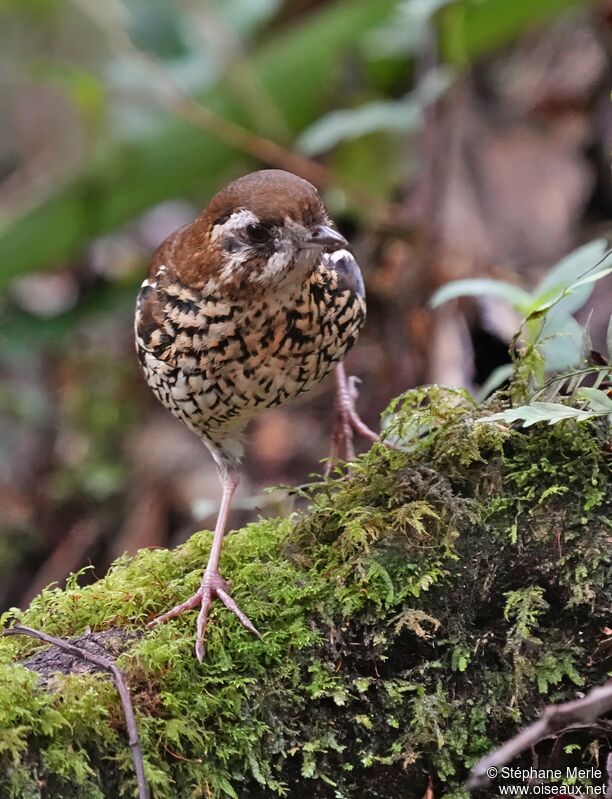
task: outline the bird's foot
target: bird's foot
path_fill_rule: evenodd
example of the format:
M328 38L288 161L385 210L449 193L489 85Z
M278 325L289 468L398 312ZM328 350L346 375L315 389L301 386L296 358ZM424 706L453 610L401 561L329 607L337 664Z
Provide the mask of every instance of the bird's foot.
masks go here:
M329 476L332 466L343 454L347 461L354 460L355 452L353 440L356 433L371 442L379 441L379 436L363 422L356 410L356 403L358 396L358 388L359 379L353 376L347 377L341 367L337 367L336 374L336 416L332 436L330 452L325 469L325 477Z
M200 608L197 621L196 636L196 655L199 661L203 662L205 654L204 639L208 621L210 607L214 598L218 598L228 610L236 616L244 628L260 639L260 633L231 596L227 582L217 571L213 572L206 569L200 587L194 595L165 613L155 618L148 626L152 627L163 622L170 620L198 607Z

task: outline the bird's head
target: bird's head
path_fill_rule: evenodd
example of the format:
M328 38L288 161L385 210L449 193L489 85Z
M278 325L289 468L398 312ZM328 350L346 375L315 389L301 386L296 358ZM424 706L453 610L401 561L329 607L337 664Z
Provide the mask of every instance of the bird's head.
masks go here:
M333 228L317 190L309 182L283 170L262 170L239 178L215 195L206 208L184 233L189 246L189 258L182 258L184 276L191 285L217 285L226 292L268 290L302 281L312 269L324 249L336 249L347 246L346 240Z

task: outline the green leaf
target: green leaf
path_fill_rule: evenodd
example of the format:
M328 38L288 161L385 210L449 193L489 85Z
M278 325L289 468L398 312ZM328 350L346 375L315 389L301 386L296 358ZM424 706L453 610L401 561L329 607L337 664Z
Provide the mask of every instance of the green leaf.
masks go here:
M563 258L548 272L533 292L537 302L546 301L563 289L571 285L583 275L586 271L594 266L603 256L607 247L606 239L597 239L579 247ZM565 312L570 313L579 308L587 299L588 295L583 299L581 304L574 307L564 307Z
M297 141L297 148L309 155L316 155L331 149L340 142L360 137L373 132L382 131L401 133L414 132L421 127L423 120L423 107L412 95L398 101L386 101L372 102L353 109L332 111L304 131Z
M441 68L430 71L421 79L416 89L398 100L370 102L352 109L336 110L326 115L305 130L297 140L297 147L308 155L316 155L331 149L340 142L355 139L375 132L406 133L418 131L423 123L425 108L440 97L453 81L451 71Z
M74 257L93 238L115 229L151 206L169 198L191 196L208 197L232 176L255 166L255 162L225 142L169 115L160 115L159 121L147 136L106 143L83 169L81 174L62 185L54 184L52 190L34 206L7 214L0 220L0 290L14 277L37 269L48 268ZM271 99L282 111L293 132L301 130L322 115L330 79L357 38L380 23L396 5L396 0L341 0L323 6L287 27L279 27L249 61L249 67ZM222 85L201 97L204 105L230 121L246 126L246 110L227 87Z
M398 149L404 145L400 137L391 138L388 134L381 132L341 143L331 153L329 163L334 172L348 182L356 186L367 186L368 193L373 197L379 197L384 200L388 199L402 174L398 169Z
M402 0L392 17L382 26L370 35L367 42L370 50L374 56L387 57L411 55L419 53L428 37L432 18L439 9L455 0L409 0Z
M482 401L486 398L502 385L505 381L510 379L513 373L514 368L513 364L507 363L509 364L503 364L498 367L491 373L482 386L478 393L478 400Z
M612 273L612 265L601 269L590 274L585 276L570 286L570 290L574 288L574 287L578 287L593 283L607 276Z
M464 279L449 282L441 287L435 292L430 301L430 305L435 308L452 299L467 296L474 296L478 297L484 295L501 299L507 302L518 310L523 313L529 308L532 302L532 298L526 291L515 285L498 280L482 278Z
M504 619L513 622L513 632L521 639L533 640L533 632L537 629L541 615L549 608L549 604L544 598L544 589L540 586L527 586L527 587L505 593L506 602L504 608Z
M230 797L230 799L239 799L239 798L235 790L229 781L223 775L218 778L218 787L223 791L226 796Z
M444 59L459 64L467 64L482 55L507 43L524 31L532 29L561 11L577 6L586 6L594 4L593 0L511 0L464 0L445 7L436 15L439 23L441 55Z
M608 414L612 414L612 400L606 391L601 390L590 387L584 387L579 389L576 393L577 398L585 400L591 410L597 413Z
M573 316L565 315L548 314L545 321L540 334L538 347L544 359L547 371L566 371L578 365L581 361L582 341L584 333L583 327L575 320Z
M567 419L574 419L578 421L583 421L602 414L580 409L558 403L540 402L533 403L508 410L478 419L477 421L486 423L493 422L504 422L510 424L516 422L523 422L522 427L528 427L538 422L545 422L551 425Z
M457 645L453 648L451 656L451 669L454 671L464 672L469 664L470 660L470 652L465 647Z
M534 299L527 318L536 318L546 312L550 314L571 314L580 308L585 304L593 290L592 284L612 271L612 267L602 267L599 262L607 259L606 250L608 245L604 239L598 239L579 248L563 259L546 275L534 292Z

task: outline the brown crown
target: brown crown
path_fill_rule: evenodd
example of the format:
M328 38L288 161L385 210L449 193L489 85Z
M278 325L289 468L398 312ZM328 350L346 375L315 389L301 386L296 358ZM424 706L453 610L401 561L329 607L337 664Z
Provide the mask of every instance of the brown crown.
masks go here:
M177 274L183 282L194 287L201 286L221 268L221 254L210 237L213 226L239 209L247 209L255 214L263 223L282 224L286 216L306 226L327 221L326 211L315 187L307 181L286 171L270 169L254 172L235 180L216 194L208 205L194 221L176 231L164 241L154 256L151 266L150 274L153 278L163 263L169 274Z
M286 171L273 169L254 172L237 179L215 195L199 218L205 224L212 225L219 219L243 208L252 212L263 222L281 224L287 216L295 221L307 226L324 220L326 215L323 204L315 187L307 181Z

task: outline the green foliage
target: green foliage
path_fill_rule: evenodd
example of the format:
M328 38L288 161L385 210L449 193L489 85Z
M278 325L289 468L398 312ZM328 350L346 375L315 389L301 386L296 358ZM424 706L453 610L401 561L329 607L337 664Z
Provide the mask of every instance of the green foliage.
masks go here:
M466 390L441 386L428 386L411 390L392 401L383 415L384 438L400 445L410 452L421 453L433 449L437 462L448 470L460 473L471 464L483 461L494 453L499 453L507 436L507 431L500 426L486 426L478 424L482 412Z
M460 0L455 2L444 4L438 14L439 27L441 35L441 49L444 57L452 63L464 65L494 48L499 47L523 31L533 28L552 16L573 7L591 5L590 0L540 0L536 3L531 0L518 0L510 3L505 0Z
M403 136L419 131L423 126L425 108L440 97L451 83L450 73L439 70L434 73L430 73L427 80L422 82L415 90L399 100L375 101L363 104L353 109L336 110L324 116L301 134L296 143L298 148L308 155L316 155L331 149L340 143L373 133L382 131Z
M547 274L531 294L519 287L506 282L488 279L468 279L453 281L442 286L432 297L431 304L436 307L452 299L465 296L489 296L504 300L525 318L519 333L523 338L520 364L523 369L529 367L541 380L544 370L550 371L568 369L579 363L584 331L572 315L588 301L595 283L612 272L608 259L607 244L605 240L599 239L582 246L556 264ZM489 391L499 386L509 375L504 371L499 374L499 383L489 386Z
M112 231L149 207L165 199L195 195L208 196L231 177L253 166L253 161L240 154L229 144L171 116L156 113L144 132L141 125L128 136L105 140L76 177L54 187L52 192L24 212L4 218L0 227L1 289L16 275L40 268L51 267L74 256L94 237ZM354 41L385 19L395 4L394 0L363 0L359 3L335 2L269 38L248 62L254 80L274 108L282 110L282 119L291 132L297 132L320 116L325 108L326 88L339 67L343 54ZM204 105L225 118L253 129L252 120L248 119L248 103L231 89L232 81L229 77L200 96ZM150 97L152 70L141 69L145 85L139 88ZM126 117L134 110L132 102L124 105Z
M378 445L358 460L350 473L311 487L311 510L290 519L260 521L228 537L222 564L237 600L264 632L263 640L252 639L219 604L213 610L203 667L193 658L193 614L147 631L145 622L195 589L212 537L198 533L177 551L143 551L133 558L121 558L103 580L82 589L76 576L65 589L47 588L20 617L25 623L65 637L114 627L129 632L119 661L129 681L143 741L148 776L158 798L178 796L233 797L327 795L346 797L357 795L422 797L429 773L436 776L440 796L460 796L467 769L488 749L541 709L543 702L566 698L573 685L592 684L603 678L605 669L591 658L610 600L609 570L610 473L593 425L572 422L520 432L475 423L481 412L464 392L434 387L407 393L389 408L387 432L407 445L403 453ZM41 646L27 638L0 640L0 797L41 797L41 779L55 796L131 796L135 785L115 688L106 676L87 674L58 675L46 691L20 663Z
M403 0L395 10L391 20L369 35L369 54L376 56L418 56L428 44L432 29L438 29L446 62L462 66L488 49L494 40L496 45L540 22L550 15L576 3L571 0L549 0L548 8L525 2L513 3L511 9L497 0L459 0ZM309 155L317 155L330 149L345 141L378 131L407 135L422 128L425 108L442 95L451 83L451 70L447 64L444 68L432 70L423 76L411 92L399 100L369 101L351 109L335 110L324 116L301 134L296 145ZM454 284L472 283L475 287L476 281L458 281ZM481 284L493 284L498 281L477 281Z
M34 190L21 208L3 216L0 232L1 289L15 276L65 263L84 250L92 239L122 226L146 209L166 199L191 196L201 202L231 177L256 165L256 159L236 150L232 143L176 119L174 110L159 108L160 91L173 82L221 117L287 146L297 140L310 154L338 146L330 165L342 177L351 179L388 198L397 186L399 159L384 163L398 138L421 127L424 108L449 85L449 74L561 11L589 4L589 0L515 0L371 0L326 2L291 24L272 24L258 43L264 24L274 22L279 0L231 0L215 3L204 19L216 32L200 37L202 21L190 4L129 0L124 3L78 3L79 11L56 0L3 1L0 11L11 23L15 18L44 41L65 28L96 44L77 56L72 47L54 47L46 62L25 66L31 77L50 81L68 97L85 123L88 144L82 160L59 178L54 172L43 195ZM405 80L436 35L439 42L441 69L421 76L410 87ZM343 79L343 65L360 58L359 85L352 93ZM343 97L342 109L329 111L333 96ZM365 148L348 139L368 134ZM401 76L403 99L397 101L396 77ZM404 153L405 171L411 169Z
M528 427L538 422L544 422L553 425L569 420L582 422L597 419L601 420L603 429L612 422L612 399L608 389L612 368L603 355L597 356L605 362L604 366L586 366L572 371L555 375L533 394L527 404L509 408L491 415L481 417L478 422L491 423L499 422L507 424L520 423L522 427ZM520 387L511 386L511 394L523 394L526 385L530 380L530 361L535 347L524 358L516 361L516 374ZM592 381L592 385L586 386L581 384L588 379ZM612 328L612 316L608 327ZM588 365L588 360L585 356L584 362Z
M606 242L599 240L580 248L559 262L543 279L532 295L513 285L498 281L474 279L451 282L437 291L432 300L434 307L456 297L486 294L506 300L526 316L514 338L511 353L514 359L513 365L495 370L484 388L485 395L511 377L510 396L515 400L524 400L531 390L529 402L479 417L478 423L517 423L526 428L539 422L555 425L569 420L583 422L600 418L604 425L612 420L612 401L608 389L612 370L604 356L597 356L604 366L591 366L591 345L588 327L582 328L571 315L587 301L595 283L611 273L612 267L608 265L610 251L603 252ZM556 375L544 383L545 372L570 365L581 367ZM612 342L612 317L608 331L608 347ZM589 386L581 385L587 378L594 382Z
M544 590L540 587L533 586L505 593L506 601L504 612L504 618L513 622L510 635L511 639L520 641L533 640L532 631L537 627L540 616L549 607L543 596Z
M528 427L538 422L544 421L551 425L570 419L578 421L584 421L600 417L608 418L612 422L612 401L606 392L592 388L582 388L578 396L579 400L583 400L583 408L560 403L534 401L526 405L506 410L480 419L479 422L488 422L501 421L509 424L520 421L523 427Z

